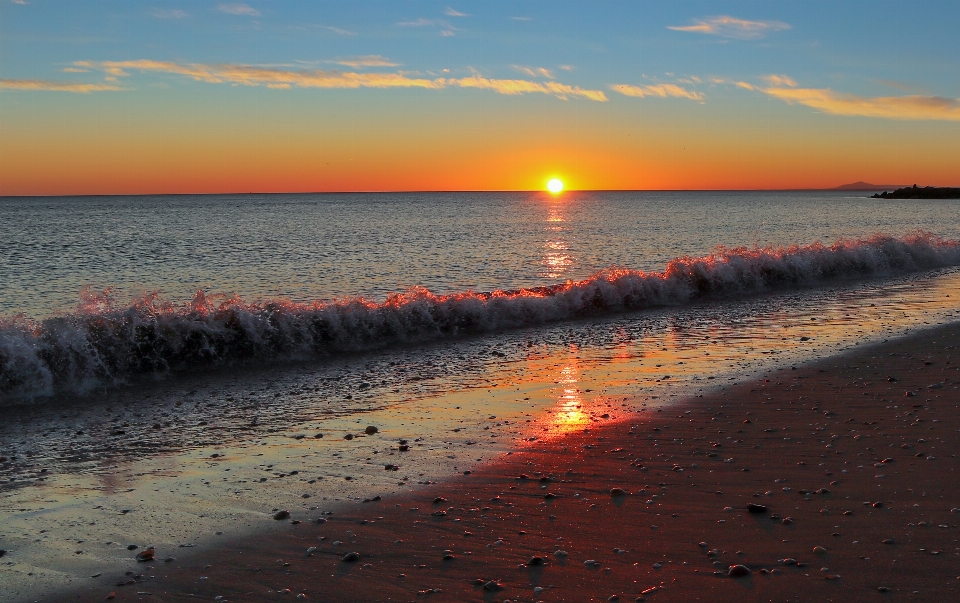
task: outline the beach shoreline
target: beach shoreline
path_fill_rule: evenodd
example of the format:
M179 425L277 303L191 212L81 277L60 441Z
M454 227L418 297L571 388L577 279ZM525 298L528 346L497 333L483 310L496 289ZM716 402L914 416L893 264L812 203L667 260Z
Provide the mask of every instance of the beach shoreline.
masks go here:
M158 549L154 563L134 561L81 587L48 600L186 601L201 600L252 601L294 598L323 601L547 601L668 600L675 601L858 600L887 593L919 601L948 601L960 586L956 572L960 487L956 479L960 409L960 357L953 343L960 340L960 324L953 323L723 388L677 405L639 413L625 420L599 421L590 428L526 444L466 474L406 493L380 496L372 489L367 503L345 503L330 515L296 512L283 521L266 518L254 538L236 538L192 556ZM729 568L740 564L751 570L745 578L728 578ZM749 513L749 504L763 505L763 512ZM357 561L341 560L355 551Z

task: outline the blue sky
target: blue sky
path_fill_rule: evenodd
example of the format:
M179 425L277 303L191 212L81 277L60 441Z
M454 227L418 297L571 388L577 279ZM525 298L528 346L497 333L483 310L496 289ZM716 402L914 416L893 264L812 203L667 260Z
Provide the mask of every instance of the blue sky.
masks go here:
M941 137L960 132L960 48L955 31L960 15L958 2L697 2L535 1L497 2L315 1L181 2L0 0L0 131L14 141L31 134L57 146L59 140L40 124L53 120L78 132L94 116L115 128L130 128L129 122L110 121L115 114L140 115L145 131L162 116L198 120L216 110L260 113L283 129L270 107L336 126L338 122L354 124L355 140L377 141L356 126L359 110L392 113L400 131L404 118L426 125L424 110L449 121L521 122L549 114L585 129L650 126L651 133L664 123L682 132L686 124L699 123L707 140L735 137L737 130L775 127L793 138L795 151L812 148L803 131L846 129L851 135L902 135L908 123L912 144L928 143L942 154L958 150ZM429 141L418 141L427 154L440 151ZM230 123L220 123L208 133L221 136ZM9 171L0 160L0 190ZM941 179L951 176L945 164L936 173Z

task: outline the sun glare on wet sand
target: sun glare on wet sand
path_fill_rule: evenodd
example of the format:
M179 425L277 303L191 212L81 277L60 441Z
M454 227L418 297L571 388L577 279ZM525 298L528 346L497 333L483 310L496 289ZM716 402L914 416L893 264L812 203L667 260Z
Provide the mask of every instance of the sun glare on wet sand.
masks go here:
M551 193L556 194L562 192L564 188L564 183L560 179L554 178L549 180L547 184L547 188Z

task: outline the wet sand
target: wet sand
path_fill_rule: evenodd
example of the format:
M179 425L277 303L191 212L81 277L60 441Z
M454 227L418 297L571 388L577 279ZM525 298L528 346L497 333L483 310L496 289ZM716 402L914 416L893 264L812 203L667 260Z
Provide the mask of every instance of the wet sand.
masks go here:
M408 493L387 495L372 489L367 503L345 504L329 515L295 510L288 519L275 520L265 513L254 538L234 540L197 555L181 550L157 550L155 562L135 562L133 550L128 565L103 574L74 593L48 600L115 601L287 601L609 601L806 601L875 600L946 601L960 598L960 485L957 454L960 425L960 325L955 324L724 388L659 411L642 412L624 421L599 417L589 429L531 442L470 473ZM745 565L750 574L736 579L727 575L731 565ZM766 507L751 513L748 504Z

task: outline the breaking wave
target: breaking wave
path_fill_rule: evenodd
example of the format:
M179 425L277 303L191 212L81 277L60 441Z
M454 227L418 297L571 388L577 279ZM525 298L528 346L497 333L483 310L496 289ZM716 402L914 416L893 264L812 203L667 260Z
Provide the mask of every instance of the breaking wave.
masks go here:
M236 297L205 295L201 290L189 304L174 304L153 293L120 308L108 293L83 293L77 313L35 321L19 316L0 321L0 399L16 402L59 393L80 393L123 382L134 376L199 369L252 359L267 361L334 355L598 315L812 286L835 280L898 275L960 264L960 241L942 239L924 232L901 238L880 235L826 245L727 249L722 247L705 257L682 257L670 261L662 272L646 272L613 267L579 282L511 291L475 292L435 295L420 286L388 297L381 304L358 297L330 302L297 303L280 300L251 303Z

